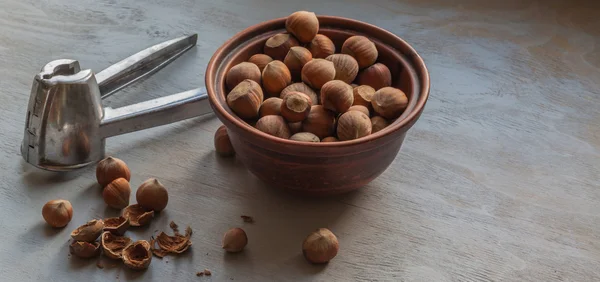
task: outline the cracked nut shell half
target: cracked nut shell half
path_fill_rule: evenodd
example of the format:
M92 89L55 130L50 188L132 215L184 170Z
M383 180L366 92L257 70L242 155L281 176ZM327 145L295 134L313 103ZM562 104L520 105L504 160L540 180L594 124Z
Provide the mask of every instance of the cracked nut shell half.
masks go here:
M104 255L112 259L121 259L123 250L129 245L133 242L131 238L128 237L115 235L107 231L102 234L101 241L102 248L104 252Z
M97 220L95 219L90 221L85 224L80 226L76 229L72 231L71 236L73 240L77 241L94 242L101 234L104 228L104 224L103 220L99 219Z
M99 242L93 242L75 241L69 245L69 249L70 253L78 257L83 258L89 258L94 257L99 255L101 251L100 244Z
M122 259L125 265L129 268L135 270L142 270L147 269L151 262L152 258L152 254L150 250L150 243L145 240L139 240L129 245L123 249L122 254Z
M129 206L124 209L122 216L128 219L131 226L143 226L149 224L154 216L154 211L144 208L138 204L134 204Z
M116 235L123 235L127 230L130 226L130 224L129 219L122 216L118 217L116 217L108 218L104 220L104 230Z

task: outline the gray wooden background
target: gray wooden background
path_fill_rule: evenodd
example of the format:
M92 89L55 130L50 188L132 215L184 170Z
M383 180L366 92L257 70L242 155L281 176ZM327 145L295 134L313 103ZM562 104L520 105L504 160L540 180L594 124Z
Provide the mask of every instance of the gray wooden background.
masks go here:
M0 0L0 208L0 280L5 281L396 281L600 281L600 128L600 4L596 1L534 1L420 0L320 1L89 0ZM148 177L157 177L167 185L171 196L168 207L149 227L128 233L135 239L148 239L157 230L167 230L169 221L174 220L181 226L191 225L194 231L192 250L179 257L154 260L146 272L131 272L102 257L103 269L96 268L97 259L85 261L68 256L69 232L88 220L118 214L104 206L92 167L62 176L37 170L22 161L19 150L32 78L46 62L61 58L78 59L83 67L98 71L152 44L193 32L199 33L199 45L151 79L108 98L105 105L116 107L201 86L206 65L214 51L226 40L245 27L302 9L358 19L386 28L410 42L424 58L430 70L432 82L431 96L422 117L410 132L397 159L385 173L361 191L330 199L307 200L265 187L237 161L217 158L213 152L212 135L220 123L215 117L198 118L107 140L107 152L127 162L133 173L131 182L135 188ZM341 246L339 254L328 266L309 266L301 256L301 241L316 227L328 227L338 235ZM74 219L65 229L48 229L41 216L41 205L52 198L67 198L74 206ZM245 228L249 237L248 249L239 255L225 255L220 248L221 235L235 225ZM239 217L242 213L256 217L255 224L244 224ZM210 268L212 277L195 277L196 271Z

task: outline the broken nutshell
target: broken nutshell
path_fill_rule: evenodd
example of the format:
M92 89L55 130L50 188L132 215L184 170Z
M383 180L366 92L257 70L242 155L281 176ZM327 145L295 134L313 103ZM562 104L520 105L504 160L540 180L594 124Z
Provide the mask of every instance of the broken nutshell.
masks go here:
M94 219L79 227L72 231L70 236L76 241L93 242L99 237L103 230L104 224L103 220L98 219L98 220Z
M70 253L78 257L83 258L89 258L94 257L100 254L101 250L99 242L74 241L74 242L69 245L69 249Z
M132 239L128 237L115 235L109 232L104 232L101 237L101 242L102 248L104 252L104 255L112 259L122 259L122 252L128 245L132 243Z
M128 218L131 226L142 226L147 225L151 221L154 216L154 211L143 207L138 204L134 204L127 207L123 210L123 217Z
M192 244L191 240L192 231L191 227L188 226L184 235L180 234L177 229L177 225L172 222L171 227L174 231L175 234L172 236L167 235L165 232L161 232L156 238L150 241L151 249L152 253L156 256L161 258L165 256L170 253L180 254L184 252L189 249ZM158 248L155 248L155 245L158 245Z
M122 259L125 265L129 268L135 270L142 270L147 269L151 262L152 258L152 254L150 250L150 243L145 240L139 240L129 245L123 249L122 254Z
M116 235L123 235L130 226L130 224L129 219L122 216L118 216L120 217L115 217L104 219L104 226L103 230L106 231L110 232Z

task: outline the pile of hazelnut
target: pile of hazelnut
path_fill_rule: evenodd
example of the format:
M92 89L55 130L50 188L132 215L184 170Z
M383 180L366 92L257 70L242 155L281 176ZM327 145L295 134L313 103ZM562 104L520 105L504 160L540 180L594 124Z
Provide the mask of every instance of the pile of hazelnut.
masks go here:
M341 53L336 54L336 45L326 36L319 33L319 20L313 12L299 11L288 16L285 23L287 32L274 35L265 42L263 54L256 54L228 70L225 81L226 86L229 91L226 98L227 104L236 115L254 125L258 130L277 137L306 142L333 142L357 139L382 130L403 113L408 103L408 98L402 90L392 87L392 76L387 66L378 62L378 51L375 44L367 37L358 35L347 38L341 47Z

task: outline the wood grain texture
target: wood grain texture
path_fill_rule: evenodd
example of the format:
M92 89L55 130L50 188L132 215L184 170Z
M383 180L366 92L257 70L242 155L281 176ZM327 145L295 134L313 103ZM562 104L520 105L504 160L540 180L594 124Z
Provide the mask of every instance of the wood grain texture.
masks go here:
M330 7L311 0L292 3L259 0L233 1L100 0L64 1L0 0L0 130L0 203L3 210L0 222L0 274L3 281L276 281L600 281L600 161L600 94L600 4L596 1L542 1L412 0L330 1ZM91 218L117 215L104 205L91 168L64 175L41 172L22 162L19 151L32 76L48 61L61 58L79 59L83 67L99 70L147 46L186 33L197 32L200 36L198 47L150 79L109 98L105 105L119 106L201 86L207 61L220 44L247 26L301 9L353 18L386 28L407 40L421 53L431 71L432 95L421 118L408 133L401 152L389 169L362 191L331 199L307 200L266 188L234 159L216 158L211 141L219 123L214 117L202 117L107 140L107 152L126 161L132 170L132 186L136 187L149 177L157 177L170 189L170 204L148 228L129 232L134 239L149 239L155 230L167 230L171 220L194 229L192 250L181 257L154 259L148 272L132 272L103 258L105 269L97 269L95 260L85 261L67 256L70 231ZM306 264L301 255L301 243L306 234L318 227L329 227L340 239L340 253L327 267ZM64 198L73 202L74 220L64 229L48 229L41 216L41 205L53 198ZM229 227L244 226L250 239L247 250L239 255L225 255L220 248L220 237ZM198 278L195 273L207 267L213 276ZM241 214L254 216L255 224L242 223Z

